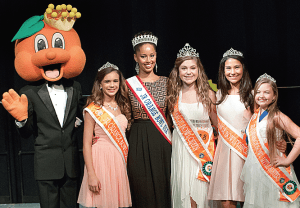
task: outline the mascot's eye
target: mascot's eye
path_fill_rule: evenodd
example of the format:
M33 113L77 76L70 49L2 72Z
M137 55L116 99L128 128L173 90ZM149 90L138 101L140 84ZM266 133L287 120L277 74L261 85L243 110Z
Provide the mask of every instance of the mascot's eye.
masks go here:
M37 52L41 50L47 49L48 47L48 42L45 36L41 34L40 34L36 36L35 39L34 45L35 47L35 51Z
M65 43L63 35L60 33L55 33L52 38L52 47L54 48L58 48L65 49Z

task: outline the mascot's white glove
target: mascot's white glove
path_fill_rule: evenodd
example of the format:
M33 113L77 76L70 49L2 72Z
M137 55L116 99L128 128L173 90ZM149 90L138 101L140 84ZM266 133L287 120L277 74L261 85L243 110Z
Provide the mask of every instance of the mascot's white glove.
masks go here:
M12 89L11 89L7 92L3 93L3 97L2 102L4 108L18 121L22 121L28 118L28 101L27 96L23 94L20 96Z

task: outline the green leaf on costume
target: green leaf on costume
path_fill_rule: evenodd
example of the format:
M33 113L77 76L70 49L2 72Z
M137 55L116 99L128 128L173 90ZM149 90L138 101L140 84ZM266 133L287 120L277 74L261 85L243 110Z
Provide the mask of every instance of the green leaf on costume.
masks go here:
M31 36L38 32L38 31L42 30L44 26L44 22L42 20L44 19L44 15L40 15L42 16L34 16L25 21L19 30L16 34L11 41L12 42L18 39L26 38Z

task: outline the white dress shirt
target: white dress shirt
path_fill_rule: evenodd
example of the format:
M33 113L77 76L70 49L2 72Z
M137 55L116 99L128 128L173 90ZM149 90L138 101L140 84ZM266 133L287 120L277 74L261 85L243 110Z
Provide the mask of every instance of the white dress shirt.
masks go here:
M56 113L56 114L62 128L64 119L66 105L67 99L67 94L64 89L63 85L55 85L55 84L50 87L46 84L51 100Z

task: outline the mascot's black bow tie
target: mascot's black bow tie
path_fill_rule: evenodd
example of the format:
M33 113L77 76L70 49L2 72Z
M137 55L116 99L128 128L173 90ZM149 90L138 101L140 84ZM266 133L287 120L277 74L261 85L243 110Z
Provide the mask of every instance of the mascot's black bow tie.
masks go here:
M62 80L60 80L52 82L48 81L48 86L51 87L54 85L61 85L62 84Z

